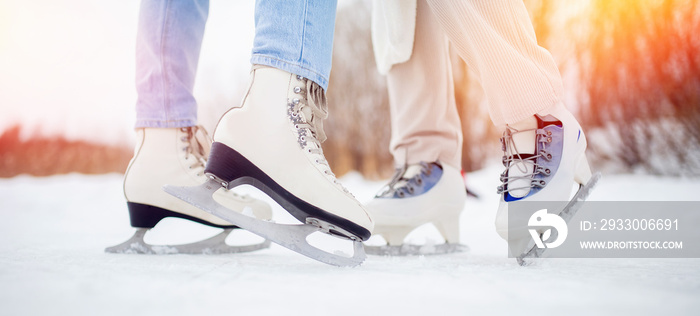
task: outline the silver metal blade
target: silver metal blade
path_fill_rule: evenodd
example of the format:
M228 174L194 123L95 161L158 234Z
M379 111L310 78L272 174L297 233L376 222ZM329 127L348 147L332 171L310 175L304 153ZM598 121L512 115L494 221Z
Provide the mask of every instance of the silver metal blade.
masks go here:
M593 175L586 185L582 186L562 210L558 215L559 215L567 224L580 208L592 190L597 184L598 181L601 177L601 173L598 172ZM516 258L519 265L524 266L530 264L524 259L535 258L539 258L546 249L547 248L538 248L533 241L529 250L525 252ZM554 230L552 231L550 239L555 241L558 236L558 232Z
M192 243L179 245L153 245L147 244L144 240L145 233L149 230L146 228L138 228L132 237L126 241L118 245L106 248L104 252L111 253L140 254L225 254L251 252L267 248L271 245L269 239L258 244L235 246L228 245L225 241L227 237L232 231L232 229L226 229L222 232L210 238L200 241Z
M465 245L456 243L442 243L444 244L432 245L421 245L405 244L398 246L392 246L388 245L380 246L372 246L364 245L366 253L371 255L392 256L408 256L431 255L438 255L454 253L465 252L469 250L469 247Z
M186 187L165 186L164 191L186 202L242 228L247 230L284 247L318 261L336 266L357 266L365 260L366 256L361 242L353 240L354 255L350 257L332 254L312 246L306 240L307 236L316 232L323 232L319 227L303 224L279 224L260 220L250 217L229 209L221 205L212 198L213 193L222 187L218 181L211 179L200 186Z

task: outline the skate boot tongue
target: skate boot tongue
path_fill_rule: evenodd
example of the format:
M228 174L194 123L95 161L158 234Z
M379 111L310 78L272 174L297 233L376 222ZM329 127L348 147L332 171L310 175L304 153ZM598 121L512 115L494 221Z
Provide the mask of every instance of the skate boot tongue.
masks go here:
M311 131L321 144L327 139L327 138L323 128L323 122L328 116L327 104L324 91L319 85L312 82L307 82L306 87L306 100L308 104L300 109L301 114L306 122L312 126Z
M408 166L403 174L398 180L394 186L394 188L399 188L406 187L411 179L418 175L422 172L423 168L423 166L419 164L415 164L417 165L412 165Z
M188 142L188 147L185 148L186 152L193 155L202 165L203 168L206 163L211 147L212 141L208 134L204 128L200 126L189 127L181 128L186 135L184 141Z
M408 179L412 178L419 174L424 168L424 166L420 164L414 164L416 165L411 165L407 167L405 174L404 172L403 178Z
M423 187L423 176L430 176L434 167L442 170L442 166L436 162L429 163L421 162L419 164L407 165L402 168L397 169L393 178L375 197L379 198L383 197L388 198L401 198L413 196L415 194L420 194L421 190L415 191L418 187Z

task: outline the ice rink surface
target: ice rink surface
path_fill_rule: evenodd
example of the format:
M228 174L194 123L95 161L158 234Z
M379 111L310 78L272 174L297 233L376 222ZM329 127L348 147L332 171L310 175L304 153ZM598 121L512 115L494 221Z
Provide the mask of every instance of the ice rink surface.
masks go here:
M542 259L532 266L521 267L507 257L506 243L497 236L493 224L497 203L498 167L467 174L467 182L482 198L469 200L461 218L462 239L470 248L469 252L449 255L394 258L370 256L361 267L337 268L319 263L275 245L268 249L253 253L224 255L124 255L104 253L104 248L125 241L132 233L122 193L121 175L86 176L74 174L41 178L23 176L0 180L0 233L4 241L0 246L0 315L192 315L219 314L242 315L445 315L488 314L655 314L694 315L700 307L700 259ZM668 178L639 175L605 175L590 200L692 200L700 190L700 180ZM179 220L166 220L147 235L147 241L155 244L184 243L214 235L218 230ZM348 174L340 180L362 201L367 201L383 183L365 180L357 174ZM432 226L423 226L408 237L413 242L443 242ZM255 241L245 231L230 237L231 243ZM275 216L280 223L289 221L281 209L275 205ZM260 193L244 187L250 194L260 197Z

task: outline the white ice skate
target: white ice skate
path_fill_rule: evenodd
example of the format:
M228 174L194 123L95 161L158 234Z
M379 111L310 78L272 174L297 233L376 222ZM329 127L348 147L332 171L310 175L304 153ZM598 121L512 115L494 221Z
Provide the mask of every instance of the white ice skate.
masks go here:
M501 199L496 219L496 229L500 236L508 241L511 254L515 256L519 264L525 265L524 259L539 257L546 248L537 248L526 227L509 227L509 216L516 218L523 215L509 213L509 206L522 201L570 201L562 210L548 212L557 214L566 221L572 217L600 178L600 173L592 175L585 154L587 144L585 136L579 124L573 116L561 103L550 110L536 115L529 121L525 121L515 125L507 126L501 141L504 153L503 162L505 170L501 175L502 184L498 189ZM578 189L572 199L571 194L575 184L578 184ZM556 230L550 238L556 238ZM527 223L526 219L517 222Z
M376 223L374 234L383 236L388 245L378 246L365 246L367 253L378 255L395 255L400 256L442 254L464 251L469 248L460 243L459 215L464 208L467 195L464 182L460 170L439 162L426 163L426 161L398 169L390 182L366 206ZM404 243L405 237L416 228L427 223L432 223L443 236L445 243L437 245L415 245Z
M206 184L196 188L165 188L168 192L200 208L287 248L322 262L339 266L355 266L364 261L365 255L361 242L370 236L374 225L370 217L359 202L338 182L329 167L320 145L325 138L322 127L322 120L327 116L324 91L321 87L306 79L274 68L258 67L253 70L251 85L242 106L230 109L221 119L215 132L212 150L206 170L211 179ZM230 189L243 184L248 184L262 190L302 223L294 225L277 224L258 220L227 209L211 199L211 193L222 187ZM354 253L351 257L327 252L312 246L306 240L306 236L319 231L353 241Z
M127 241L116 246L107 248L106 252L115 253L170 254L176 253L199 254L237 253L257 250L269 247L269 240L259 244L240 246L231 246L224 243L227 236L237 227L228 222L196 208L164 192L162 188L165 184L188 186L201 184L207 181L204 170L211 141L202 127L188 127L186 128L150 128L138 129L136 150L125 175L124 190L130 217L131 225L137 229L136 233ZM211 238L190 244L178 245L149 245L144 240L144 234L166 217L182 218L206 225L224 229L221 233ZM251 198L222 190L215 195L218 201L239 212L244 212L261 219L270 219L272 214L270 206L264 202Z

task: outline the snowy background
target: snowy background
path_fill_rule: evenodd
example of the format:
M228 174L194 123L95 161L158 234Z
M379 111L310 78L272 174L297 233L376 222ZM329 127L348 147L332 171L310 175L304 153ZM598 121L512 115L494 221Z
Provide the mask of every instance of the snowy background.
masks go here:
M6 241L0 244L0 315L142 315L241 314L346 315L365 314L446 315L535 313L556 314L696 314L700 307L700 259L547 259L525 269L506 257L506 244L494 233L499 166L490 166L467 175L467 182L482 198L469 200L461 219L462 241L472 249L466 253L442 256L397 258L371 257L359 268L337 268L324 265L274 245L268 250L246 254L211 256L173 255L166 256L106 255L103 248L123 242L131 235L119 174L89 176L76 174L41 177L21 176L0 180L0 236ZM21 124L25 139L39 135L59 135L68 139L132 146L134 114L133 49L139 1L41 0L22 1L0 0L0 133L14 124ZM248 56L253 34L253 1L212 1L195 91L199 104L235 102L249 69ZM696 200L700 180L674 177L606 174L590 200ZM186 243L216 234L218 230L175 219L165 221L147 235L147 241L156 244ZM367 201L383 183L367 180L351 172L341 179L360 200ZM426 225L409 236L416 243L441 241L435 228ZM203 124L211 129L221 108L199 114ZM240 231L232 242L256 239ZM278 206L275 215L279 221L290 220ZM259 192L248 189L248 193L264 198Z

